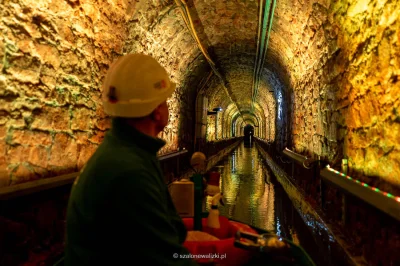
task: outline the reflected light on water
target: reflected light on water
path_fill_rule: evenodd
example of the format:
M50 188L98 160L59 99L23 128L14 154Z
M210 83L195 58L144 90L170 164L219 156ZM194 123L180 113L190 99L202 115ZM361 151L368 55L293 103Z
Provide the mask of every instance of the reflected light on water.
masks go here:
M224 198L227 202L225 204L234 205L236 200L237 195L237 191L239 187L239 180L235 174L231 174L233 175L224 175L222 176L223 180L222 182L221 191L223 192Z
M265 183L266 178L264 170L256 148L245 148L243 144L224 161L224 170L221 176L221 190L224 194L225 202L225 206L220 206L220 213L229 217L252 225L264 229L274 231L274 223L275 219L274 206L274 185ZM210 201L210 196L207 200Z
M236 157L235 155L237 154L233 153L231 157L231 162L230 160L231 166L231 172L234 173L236 172Z
M279 236L292 240L295 243L302 246L309 245L307 252L312 252L318 259L320 254L318 246L313 242L312 237L308 229L311 228L315 235L328 233L325 225L316 221L313 217L308 214L304 214L300 217L289 198L282 187L277 181L270 168L264 165L262 159L259 155L256 147L244 147L243 142L232 154L227 156L222 163L224 167L220 168L221 174L221 179L220 188L224 195L225 206L219 206L220 214L232 219L269 231L274 232ZM211 203L211 197L207 197L207 205L206 210L209 211ZM329 237L328 241L333 241L333 237ZM309 226L307 228L304 222Z
M281 226L279 218L277 218L276 233L279 237L280 236L282 235L281 229Z
M292 242L298 245L300 245L300 240L299 240L297 232L292 228L290 228L290 234L292 238Z

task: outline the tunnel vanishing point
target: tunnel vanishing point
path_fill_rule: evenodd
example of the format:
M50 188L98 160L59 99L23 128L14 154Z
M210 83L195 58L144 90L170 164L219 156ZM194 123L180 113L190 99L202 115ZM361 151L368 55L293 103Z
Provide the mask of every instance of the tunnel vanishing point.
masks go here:
M101 86L105 72L113 60L127 53L144 53L154 56L166 69L178 88L168 102L170 110L169 124L159 136L168 142L159 155L172 153L184 148L191 152L201 150L210 143L221 143L243 136L245 126L252 126L255 140L269 143L277 153L286 148L308 157L324 159L333 168L340 170L343 161L348 162L348 175L392 195L400 195L400 1L389 0L164 0L6 0L0 2L0 187L6 188L24 183L79 171L98 146L110 125L110 119L103 113L101 99ZM371 265L392 265L400 257L389 250L400 250L399 224L386 223L384 218L371 218L371 222L361 221L351 230L339 224L349 242L362 246L369 229L376 231L378 241L370 240L361 252ZM387 262L379 264L370 253L385 249Z

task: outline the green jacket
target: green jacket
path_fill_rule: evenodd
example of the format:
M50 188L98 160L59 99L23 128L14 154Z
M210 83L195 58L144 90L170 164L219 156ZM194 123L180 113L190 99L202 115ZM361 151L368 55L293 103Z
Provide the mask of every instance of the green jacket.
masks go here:
M182 245L187 235L186 229L174 206L163 177L157 157L157 153L166 143L162 140L147 136L132 128L126 128L119 119L113 119L111 130L106 135L104 140L82 170L80 175L76 180L72 189L67 212L67 231L64 266L94 265L197 265L192 259L177 259L173 258L174 253L181 254L190 254Z

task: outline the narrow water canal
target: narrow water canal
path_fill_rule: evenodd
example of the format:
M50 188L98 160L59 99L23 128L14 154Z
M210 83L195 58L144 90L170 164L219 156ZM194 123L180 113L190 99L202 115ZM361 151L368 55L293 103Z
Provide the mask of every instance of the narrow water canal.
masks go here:
M221 173L221 189L223 193L225 201L225 206L220 206L219 210L221 214L229 218L266 230L273 231L278 235L288 239L303 247L311 257L317 265L322 265L326 266L331 264L326 257L318 252L318 248L310 232L292 205L284 190L276 180L269 168L267 167L255 146L249 147L242 142L231 154L225 157L215 169ZM207 211L210 205L211 204L207 204ZM212 199L209 196L208 203Z

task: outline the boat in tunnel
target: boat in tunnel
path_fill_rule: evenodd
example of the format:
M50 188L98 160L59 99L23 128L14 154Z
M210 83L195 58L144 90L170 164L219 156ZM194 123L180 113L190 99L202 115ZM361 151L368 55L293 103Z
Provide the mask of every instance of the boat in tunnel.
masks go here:
M187 229L192 232L200 226L206 229L210 241L216 238L227 240L222 253L230 256L225 262L235 265L240 254L243 263L266 264L275 259L268 254L268 241L298 250L303 259L310 258L318 266L391 266L400 264L400 0L234 0L7 0L0 3L0 266L51 266L63 256L66 245L67 208L73 185L112 129L117 113L107 112L107 107L118 105L131 126L139 121L158 122L156 126L141 133L166 142L153 158L158 168L160 191L175 181L193 187L194 197L182 193L187 204L193 201L193 209L186 207L187 212L194 212L200 201L195 191L205 191L201 201L201 220L182 214ZM198 151L208 157L202 186L181 181L192 178L191 156ZM120 59L139 54L154 59L156 65L137 60L133 68L123 67ZM95 166L104 166L123 153L110 149L109 161ZM213 197L220 192L224 205L213 204ZM202 247L186 243L193 253L200 254ZM157 101L159 115L146 109ZM281 256L275 263L296 263ZM213 227L218 223L229 230L219 232ZM107 76L108 70L122 68L115 75ZM217 247L210 245L204 249L213 254ZM135 137L127 138L139 145L144 143ZM139 160L122 160L127 166ZM208 216L222 218L209 221ZM115 239L102 244L118 243ZM119 165L107 168L120 170ZM157 257L148 254L149 260ZM142 95L132 95L141 90Z
M196 173L188 179L177 181L170 184L170 192L178 212L182 215L184 223L188 231L188 237L184 245L195 258L198 263L203 264L216 263L216 265L311 265L316 265L311 257L301 246L296 233L286 234L293 225L284 222L288 209L282 208L281 201L285 201L286 207L290 207L290 201L284 197L284 193L271 182L273 178L266 168L256 148L249 144L244 137L242 143L230 154L223 158L220 164L216 166L204 175ZM201 258L202 254L214 254L214 257ZM286 233L282 233L283 229L280 220L284 223ZM196 160L196 165L201 164ZM251 133L252 127L248 128Z

